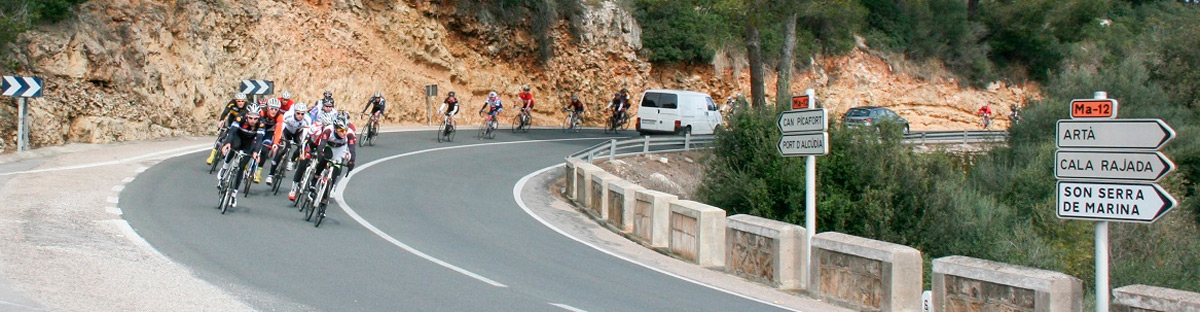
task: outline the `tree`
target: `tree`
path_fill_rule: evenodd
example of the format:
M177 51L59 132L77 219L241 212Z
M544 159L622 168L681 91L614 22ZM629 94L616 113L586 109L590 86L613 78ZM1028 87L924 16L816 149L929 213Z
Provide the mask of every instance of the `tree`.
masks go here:
M799 14L798 11L793 11L784 21L785 25L784 42L782 49L777 71L778 71L776 100L778 106L787 106L790 101L791 94L790 90L792 71L794 63L794 51L796 44L796 20Z

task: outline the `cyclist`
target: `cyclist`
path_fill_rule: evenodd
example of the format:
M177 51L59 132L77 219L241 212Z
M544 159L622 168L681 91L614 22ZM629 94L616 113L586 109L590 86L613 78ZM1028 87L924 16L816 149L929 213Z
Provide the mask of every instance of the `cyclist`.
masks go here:
M1015 125L1020 122L1021 117L1019 114L1019 108L1016 104L1012 104L1010 107L1010 114L1009 118L1012 124L1012 125L1009 126Z
M245 107L247 101L245 93L237 93L234 98L226 105L219 118L218 128L223 129L236 120L241 112ZM217 143L211 151L209 156L206 160L206 164L211 165L215 158L218 151L217 146L221 145L222 137L217 138Z
M234 201L231 206L237 207L236 203L237 191L240 185L242 177L240 173L244 170L246 165L252 160L258 158L259 145L264 135L264 131L260 120L261 112L261 108L253 104L246 107L245 114L236 121L231 124L225 142L221 147L221 151L225 156L224 162L227 166L233 157L232 150L242 151L250 155L245 157L233 168L234 180L232 185Z
M332 116L327 119L314 120L314 122L302 130L301 136L305 138L306 144L298 147L297 167L293 179L293 184L291 189L288 194L289 200L296 200L297 186L301 180L303 175L307 168L314 153L319 150L320 144L320 135L326 126L333 124Z
M260 121L264 130L263 145L259 154L272 155L266 152L274 151L278 147L283 130L281 130L284 125L284 114L281 110L281 102L276 98L271 98L267 100L267 108L261 115ZM254 183L260 183L261 179L261 173L265 159L259 158L258 163L254 178ZM270 184L270 176L268 176L268 184ZM272 161L277 158L271 158Z
M328 102L332 106L333 101L334 103L333 95L332 91L328 90L327 90L323 92L323 95L322 102Z
M455 92L451 91L445 99L439 108L438 112L443 113L449 125L454 125L454 117L458 111L459 102L456 97Z
M299 148L299 143L305 128L311 126L312 122L310 116L305 113L307 105L301 102L293 105L293 109L284 114L283 119L280 142L290 142L297 145L297 151ZM278 164L284 155L278 153L273 160L271 171L274 172ZM295 162L289 162L287 170L294 170ZM271 185L273 181L272 177L268 176L266 184ZM293 155L286 155L294 159L297 152L293 151Z
M386 105L386 100L382 96L382 92L375 92L372 98L369 99L361 113L366 113L367 109L371 109L372 120L374 120L380 116L385 111Z
M579 99L577 95L572 94L566 109L572 114L573 118L579 118L584 111L585 107L584 103Z
M279 99L277 99L281 102L280 111L283 112L290 112L291 108L295 102L291 99L292 95L289 91L283 91Z
M990 119L993 113L992 109L987 103L983 103L977 112L977 116L978 115L982 117L983 129L988 129L990 125Z
M622 121L625 117L625 112L628 107L628 98L626 94L628 90L622 89L621 91L614 94L614 97L606 107L606 109L612 109L613 112L612 119L618 121Z
M523 91L518 94L518 98L522 101L522 110L526 112L531 111L534 105L534 101L532 93L530 91L530 86L526 85L523 87Z
M330 125L325 127L320 134L322 144L317 156L318 164L318 172L328 169L332 169L332 178L324 194L329 194L337 183L341 174L341 166L332 166L339 163L348 162L352 156L351 147L354 143L349 132L350 129L346 118L338 118ZM325 196L319 204L323 206L327 204L329 196Z
M484 109L489 109L487 118L485 118L484 123L489 122L495 119L497 114L501 112L503 108L502 103L496 92L494 91L489 93L488 97L483 106L479 111L479 114L483 114Z
M322 121L326 118L332 120L336 118L339 112L334 108L334 103L330 98L320 100L321 104L311 109L310 114L314 121Z

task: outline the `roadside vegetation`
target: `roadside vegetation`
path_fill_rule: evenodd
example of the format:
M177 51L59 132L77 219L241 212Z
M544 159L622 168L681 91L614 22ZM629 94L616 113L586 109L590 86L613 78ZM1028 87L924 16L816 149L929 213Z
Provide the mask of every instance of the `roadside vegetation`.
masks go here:
M1176 129L1177 137L1164 151L1177 165L1177 170L1161 182L1181 203L1155 224L1110 223L1112 286L1146 284L1200 292L1200 205L1194 199L1200 177L1200 68L1200 22L1200 6L1174 1L1121 1L1085 0L1051 1L860 0L820 2L795 1L791 10L771 9L786 13L804 6L862 7L865 15L839 13L836 23L820 23L823 10L804 10L798 21L800 59L816 54L830 55L845 52L843 32L862 36L877 49L884 49L912 60L942 62L964 81L975 86L998 80L1034 80L1044 85L1044 100L1027 103L1007 145L979 154L945 152L916 153L900 143L902 136L896 127L853 129L831 124L831 154L818 158L818 230L841 232L920 248L927 260L943 256L962 255L1064 272L1084 280L1085 289L1094 286L1093 222L1059 220L1055 215L1055 178L1053 172L1055 120L1068 118L1067 104L1074 98L1090 98L1095 91L1105 91L1120 102L1120 118L1161 118ZM718 132L716 146L699 193L702 201L726 209L731 215L745 213L803 225L804 217L804 158L782 158L775 147L780 134L774 125L781 106L752 97L752 106L729 118L729 126ZM749 23L727 18L728 24L711 33L734 33L739 41L748 34L729 31ZM774 56L785 45L765 42L760 48ZM692 1L697 7L729 5L730 1ZM763 34L772 33L777 22L767 22ZM659 50L647 40L646 49L652 54ZM764 59L766 65L780 60Z

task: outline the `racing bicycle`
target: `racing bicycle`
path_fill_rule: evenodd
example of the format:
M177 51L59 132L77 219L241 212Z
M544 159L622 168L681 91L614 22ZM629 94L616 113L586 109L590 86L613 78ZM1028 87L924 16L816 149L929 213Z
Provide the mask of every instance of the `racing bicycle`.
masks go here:
M379 116L372 114L367 124L363 138L363 139L358 141L358 145L361 146L367 145L368 146L373 146L375 137L377 136L378 132Z
M444 141L447 142L451 142L453 139L456 131L455 127L452 122L451 116L446 115L448 116L444 116L443 126L439 129L438 134L437 141L440 143Z
M234 193L234 188L232 187L234 174L243 174L241 173L234 173L233 171L247 154L241 150L237 150L230 161L225 162L218 176L218 185L219 203L218 207L223 215L231 206L236 205L236 199ZM214 163L218 162L214 159Z
M520 132L528 132L531 125L532 118L531 113L531 108L522 108L519 114L514 118L511 130L513 133Z
M574 110L567 108L563 108L563 111L567 113L563 125L564 132L574 131L575 132L579 132L580 128L581 118L581 114L577 114Z
M495 118L499 116L488 115L480 126L480 130L479 134L478 139L494 139L495 135L495 131L498 126L497 118ZM483 114L482 112L479 114Z

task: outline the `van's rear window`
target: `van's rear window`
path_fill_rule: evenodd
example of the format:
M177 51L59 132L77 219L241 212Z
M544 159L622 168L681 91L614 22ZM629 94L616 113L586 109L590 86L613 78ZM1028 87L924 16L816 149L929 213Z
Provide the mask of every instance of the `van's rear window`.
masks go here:
M677 108L678 98L677 94L661 93L651 93L647 92L644 96L640 107L653 107L670 108L672 109Z

